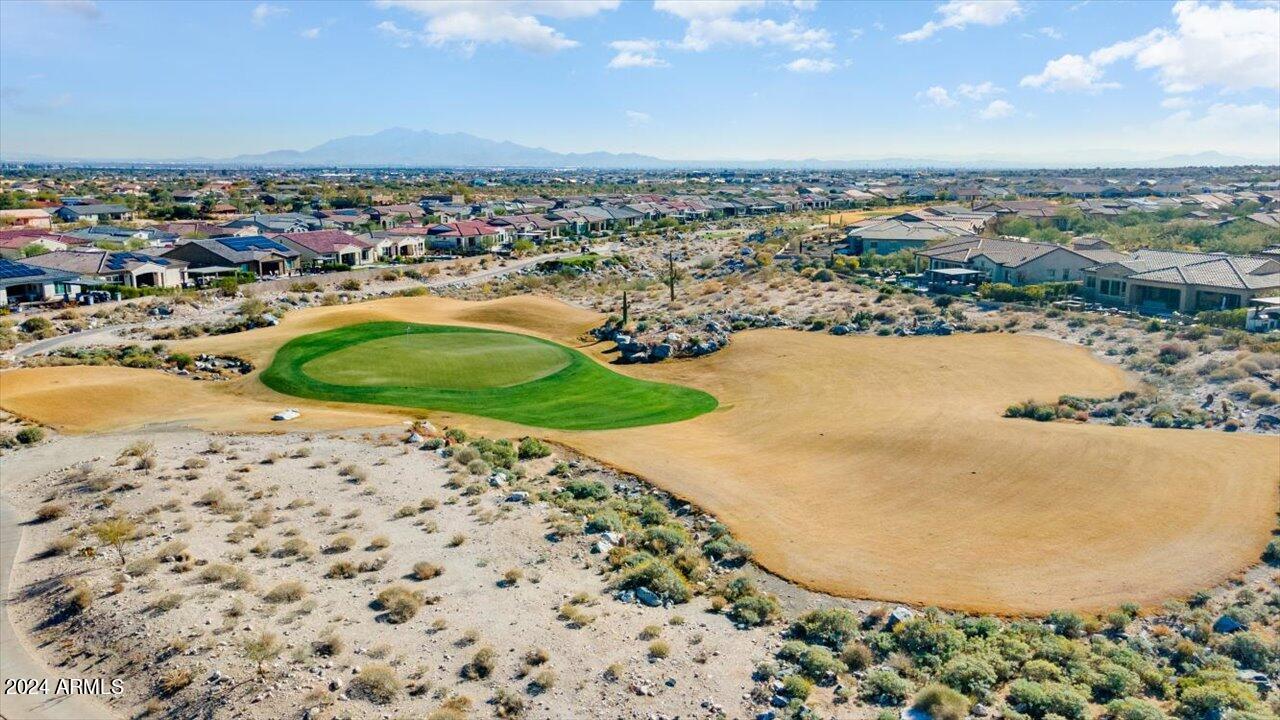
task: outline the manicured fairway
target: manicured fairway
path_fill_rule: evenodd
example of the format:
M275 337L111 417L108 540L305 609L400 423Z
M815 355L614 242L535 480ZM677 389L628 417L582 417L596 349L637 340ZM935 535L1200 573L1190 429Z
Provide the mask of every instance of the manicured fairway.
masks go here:
M375 321L298 337L282 346L261 378L265 385L280 392L320 400L369 403L465 413L541 427L578 430L611 429L686 420L716 408L716 399L706 393L682 386L638 380L609 370L577 351L549 341L518 334L454 326Z

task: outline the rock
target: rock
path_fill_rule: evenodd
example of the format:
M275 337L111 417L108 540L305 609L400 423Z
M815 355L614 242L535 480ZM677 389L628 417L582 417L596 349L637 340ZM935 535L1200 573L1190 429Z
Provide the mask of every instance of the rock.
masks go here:
M776 720L777 715L774 711L770 710L756 714L755 720Z
M915 613L910 609L902 606L898 606L890 613L886 622L886 628L891 629L898 624L914 617Z
M605 541L598 541L591 547L591 553L596 554L606 554L615 546Z
M343 681L339 678L334 677L328 684L328 689L331 691L336 692L343 687Z
M631 603L635 601L635 593L630 590L623 590L615 595L615 599L623 603Z
M413 431L408 437L407 442L411 444L415 444L424 442L425 438L419 434Z
M601 534L601 538L605 541L613 545L623 545L625 539L622 534L612 531L607 531Z
M981 703L976 703L971 709L970 713L976 717L986 717L990 711L988 707Z
M1248 628L1247 624L1242 622L1231 616L1223 615L1215 622L1212 629L1217 633L1228 634L1245 630Z
M831 327L829 331L832 335L842 336L849 333L849 329L847 326L840 324Z
M526 502L529 496L526 491L514 491L506 498L507 502Z
M673 345L666 343L660 343L649 350L649 358L655 361L659 361L667 359L671 357L673 350Z
M776 694L770 698L770 703L773 707L782 708L787 707L789 700L784 696Z
M320 717L321 711L319 707L311 707L306 709L303 715L304 720L316 720Z
M635 590L635 596L638 601L650 607L660 607L663 603L663 598L659 595L646 587L640 587Z

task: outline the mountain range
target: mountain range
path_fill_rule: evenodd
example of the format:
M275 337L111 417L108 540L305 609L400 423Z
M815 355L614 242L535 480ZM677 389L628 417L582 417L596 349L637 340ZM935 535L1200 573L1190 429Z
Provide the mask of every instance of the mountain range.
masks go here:
M71 158L22 153L0 152L0 162L89 164L102 163L199 165L254 167L379 167L493 168L674 169L708 168L765 169L799 169L1020 168L1102 166L1109 167L1168 167L1273 164L1277 162L1233 156L1212 152L1151 158L1125 151L1100 151L1073 153L1075 158L1098 157L1113 158L1104 162L1091 162L1081 159L1070 162L1034 162L1014 157L980 156L947 159L902 157L784 160L671 160L642 154L601 152L565 153L503 141L490 140L465 133L442 133L393 127L373 134L339 137L306 150L282 150L217 159L207 158L144 159L140 158Z

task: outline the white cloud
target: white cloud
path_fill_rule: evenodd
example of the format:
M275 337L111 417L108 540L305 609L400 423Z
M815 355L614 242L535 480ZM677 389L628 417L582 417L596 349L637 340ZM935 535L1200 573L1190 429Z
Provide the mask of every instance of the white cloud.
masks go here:
M284 15L289 12L288 8L263 2L256 5L251 12L251 20L254 25L260 27L264 26L271 18Z
M755 12L767 6L761 0L723 0L716 2L705 2L698 0L655 0L654 9L677 16L687 22L684 38L677 46L687 50L704 51L718 45L778 45L798 51L829 50L834 47L829 32L821 28L812 28L795 18L781 22L771 19L737 17L743 11ZM793 5L795 9L807 9L807 4Z
M625 115L629 124L634 126L647 124L651 122L652 118L648 113L634 110L626 110Z
M1189 151L1200 151L1209 147L1221 151L1280 160L1280 133L1275 132L1280 123L1280 108L1259 103L1247 105L1220 103L1209 106L1203 114L1197 116L1190 110L1180 110L1154 125L1150 138L1166 147L1174 147Z
M1041 73L1024 77L1021 85L1055 91L1091 91L1119 87L1118 83L1102 81L1105 67L1123 59L1132 59L1138 69L1155 69L1165 91L1171 93L1187 92L1206 86L1214 86L1229 90L1245 90L1253 88L1280 88L1280 6L1271 5L1243 8L1228 2L1212 5L1194 0L1182 0L1174 5L1175 29L1158 28L1138 37L1095 50L1087 56L1069 54L1050 61Z
M979 114L979 117L985 120L999 119L1007 117L1013 113L1015 109L1011 103L997 99L988 104Z
M306 39L316 39L320 36L321 28L317 27L312 27L300 31L300 36Z
M1048 62L1043 70L1038 74L1025 76L1020 81L1020 86L1039 88L1052 92L1063 91L1082 91L1093 92L1121 87L1118 83L1102 81L1104 67L1093 58L1096 53L1087 58L1076 54L1067 54Z
M482 0L376 0L376 5L382 9L395 8L407 10L425 19L421 33L415 33L417 40L430 46L459 45L469 51L479 44L494 43L508 43L532 52L549 53L577 46L578 42L565 36L558 30L543 23L540 18L555 18L559 19L588 17L616 8L621 0L506 0L502 2L486 2ZM379 29L403 42L402 28L386 29L380 24Z
M940 86L933 86L916 94L917 100L927 101L938 107L950 107L956 105L957 101L951 97L950 93L944 88Z
M1184 96L1170 96L1161 101L1161 107L1167 109L1179 110L1191 107L1194 103L1188 98Z
M1023 14L1024 10L1018 0L950 0L935 9L942 19L928 21L918 29L898 36L901 41L912 42L926 39L943 29L962 29L970 25L993 26L1001 25Z
M828 73L836 69L837 64L831 60L827 59L801 58L797 58L784 66L788 71L799 73Z
M969 100L981 100L991 95L998 94L1004 92L1003 88L997 86L989 80L978 84L961 83L956 90L957 94Z
M656 54L661 44L657 41L646 39L612 41L609 46L617 52L606 67L614 69L668 67L668 63Z
M1039 28L1038 32L1044 36L1054 40L1059 40L1063 38L1063 34L1056 28L1049 26Z
M1177 26L1175 31L1158 31L1134 58L1138 68L1157 70L1161 83L1168 92L1183 92L1210 85L1232 90L1243 90L1253 88L1280 88L1280 5L1272 4L1254 7L1238 7L1228 1L1215 6L1191 0L1184 0L1175 4L1173 11Z
M382 21L374 28L399 47L404 48L410 47L417 41L421 39L416 33L400 27L394 21Z
M849 34L851 39L856 41L862 38L865 33L864 29L859 27L855 27L850 29Z

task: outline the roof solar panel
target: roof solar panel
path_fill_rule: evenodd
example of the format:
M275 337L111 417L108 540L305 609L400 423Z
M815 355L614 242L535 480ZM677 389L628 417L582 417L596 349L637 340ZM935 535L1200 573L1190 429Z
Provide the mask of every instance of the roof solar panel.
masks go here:
M0 279L10 279L28 277L38 277L46 273L43 269L13 262L9 260L0 259Z
M269 250L286 251L289 249L279 243L261 236L250 236L246 237L237 237L217 238L219 242L232 249L237 251L258 250Z

